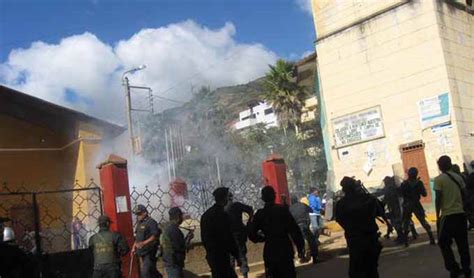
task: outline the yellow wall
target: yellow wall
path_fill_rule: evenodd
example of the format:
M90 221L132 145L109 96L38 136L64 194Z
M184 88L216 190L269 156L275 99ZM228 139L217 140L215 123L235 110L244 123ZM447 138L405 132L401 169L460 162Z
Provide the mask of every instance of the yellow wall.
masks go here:
M385 129L385 138L344 148L350 155L344 158L340 155L342 150L332 149L333 165L337 185L344 175L357 176L370 186L379 186L384 176L393 174L393 169L401 165L399 145L422 139L426 144L425 152L430 176L438 175L436 160L441 154L449 154L456 163L462 163L463 157L470 150L459 145L459 119L462 113L465 122L472 114L473 102L467 103L467 108L461 113L449 68L446 64L446 43L441 40L437 5L435 1L413 1L318 42L316 48L318 56L322 93L324 97L328 120L357 111L380 105ZM318 38L377 11L404 1L327 1L313 0L313 13ZM436 133L429 129L422 130L417 102L422 99L438 95L449 91L452 100L451 108L455 115L452 119L453 128ZM363 170L368 151L374 153L376 158L373 171L368 177ZM330 142L334 146L332 122L329 122ZM466 36L469 28L465 26L457 29ZM454 11L453 18L464 11ZM472 88L467 98L472 99ZM459 19L451 19L459 24ZM472 32L470 39L472 51ZM463 77L469 76L462 72Z
M65 130L60 132L5 115L0 115L0 182L5 184L10 190L21 191L31 191L80 188L89 185L92 178L99 185L99 174L96 168L97 164L100 159L103 133L99 126L78 122L70 126L70 130ZM45 194L38 195L38 201L42 223L43 232L62 234L65 228L69 229L73 216L84 216L97 209L98 204L90 201L92 191L81 191L72 193ZM51 250L69 245L69 240L56 236L54 241L44 241L44 249ZM13 198L2 197L2 207L7 208L15 206L18 200ZM86 216L83 222L90 231L96 227L96 216L91 218ZM31 204L31 196L25 195L24 205ZM9 214L9 211L0 210L0 215ZM16 149L16 151L4 151L7 149ZM44 151L47 147L55 150Z
M32 151L10 152L0 151L0 181L5 182L11 187L16 187L24 184L29 190L33 189L37 190L42 187L57 188L62 184L63 180L68 179L64 174L62 170L62 153L57 151ZM34 125L27 122L3 115L0 115L0 149L13 148L25 149L26 148L57 148L65 143L64 135L55 132L47 128Z
M96 166L99 158L97 157L100 152L102 135L97 127L78 122L76 127L71 127L71 131L65 131L61 133L14 118L4 115L0 115L0 181L16 186L23 184L32 189L38 189L41 184L50 189L65 187L71 188L75 181L82 186L87 185L92 178L98 183L98 173ZM68 139L67 133L77 134L73 137ZM15 151L4 151L8 149L15 149ZM53 149L47 151L43 149Z

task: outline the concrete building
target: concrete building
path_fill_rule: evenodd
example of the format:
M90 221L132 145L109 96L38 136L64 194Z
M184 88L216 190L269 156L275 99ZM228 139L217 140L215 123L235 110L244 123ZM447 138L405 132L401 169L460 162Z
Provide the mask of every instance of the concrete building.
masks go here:
M306 99L301 112L301 121L299 135L307 148L309 155L314 156L319 155L320 135L319 137L320 129L317 121L318 119L317 110L318 100L315 91L316 87L315 84L317 79L316 70L316 53L313 53L295 63L295 81L309 92L310 97Z
M258 124L264 124L267 128L272 127L278 127L278 120L276 115L273 109L270 105L265 102L262 102L257 105L250 108L239 113L239 121L234 124L234 128L238 130L244 129Z
M0 215L11 217L18 238L32 229L33 221L32 199L30 195L8 195L9 192L29 192L67 190L85 188L90 184L92 178L99 185L99 173L96 167L113 149L113 143L116 137L126 130L122 127L61 106L56 105L0 85L0 193L6 194L0 197ZM89 191L76 191L65 193L40 194L37 199L42 232L60 235L61 241L56 237L43 247L47 250L62 250L68 243L68 229L73 218L77 216L90 231L96 227L96 219L89 221L89 216L95 213L90 206L97 207L99 198L94 199L95 203L90 203Z
M422 179L427 186L438 173L436 159L446 153L460 166L474 159L474 16L471 8L466 7L466 1L420 0L405 1L399 0L378 1L374 0L312 0L314 20L317 35L316 46L320 84L320 99L322 107L323 130L329 171L328 188L338 191L340 179L345 175L358 177L368 186L379 186L384 177L393 175L403 178L406 169L413 166L419 168Z

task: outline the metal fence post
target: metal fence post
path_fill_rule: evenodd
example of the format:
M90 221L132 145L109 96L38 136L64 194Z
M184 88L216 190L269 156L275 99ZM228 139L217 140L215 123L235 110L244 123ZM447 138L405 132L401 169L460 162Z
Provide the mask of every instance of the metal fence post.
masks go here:
M40 222L39 209L37 201L37 193L32 193L33 212L34 216L35 241L35 245L36 249L34 255L37 256L39 264L39 271L40 277L43 277L43 271L42 250L41 240L40 229Z
M35 237L36 253L39 255L43 254L42 253L41 242L40 229L40 225L39 210L37 200L37 195L36 193L32 193L33 206L34 220Z

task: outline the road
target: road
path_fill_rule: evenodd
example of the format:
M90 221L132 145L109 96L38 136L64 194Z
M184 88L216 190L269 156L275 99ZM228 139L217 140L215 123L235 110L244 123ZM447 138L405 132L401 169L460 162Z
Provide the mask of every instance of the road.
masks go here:
M413 242L408 248L395 246L390 242L384 242L385 247L379 261L379 272L381 278L422 278L426 277L433 278L445 278L449 277L449 273L445 270L440 250L438 246L429 245L426 235L422 235L419 239ZM297 268L298 278L315 277L329 277L333 278L348 277L347 272L349 259L347 255L343 255L328 260L316 265L305 265ZM474 231L469 234L471 246L471 254L474 254ZM252 277L263 277L261 273L255 273ZM457 254L456 248L454 253Z

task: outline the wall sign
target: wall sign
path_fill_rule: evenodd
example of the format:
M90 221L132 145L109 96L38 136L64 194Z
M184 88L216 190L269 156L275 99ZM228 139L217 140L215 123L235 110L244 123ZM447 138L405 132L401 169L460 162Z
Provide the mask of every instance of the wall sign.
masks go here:
M444 93L439 95L421 100L418 103L421 124L423 129L437 125L449 122L450 120L449 93Z
M340 148L346 146L360 143L384 137L385 136L384 132L382 115L380 106L376 106L368 109L345 115L332 120L336 148Z
M117 213L119 213L128 212L127 201L127 200L126 196L116 196L115 201L116 201L116 205Z

